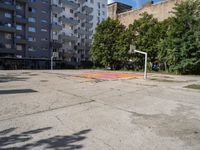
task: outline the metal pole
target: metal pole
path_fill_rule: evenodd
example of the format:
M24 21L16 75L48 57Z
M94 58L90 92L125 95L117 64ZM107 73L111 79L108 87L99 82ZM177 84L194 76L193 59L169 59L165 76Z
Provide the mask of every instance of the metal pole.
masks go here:
M144 73L144 79L147 80L147 53L145 52L140 51L136 50L134 50L134 53L139 53L145 55L145 64L144 68L145 66Z
M147 52L145 55L145 66L144 75L144 79L147 80Z
M51 70L53 70L53 59L54 57L52 55L51 60Z

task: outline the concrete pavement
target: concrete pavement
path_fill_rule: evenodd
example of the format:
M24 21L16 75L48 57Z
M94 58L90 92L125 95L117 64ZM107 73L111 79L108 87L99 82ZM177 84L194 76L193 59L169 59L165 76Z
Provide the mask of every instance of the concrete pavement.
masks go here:
M200 90L186 89L185 86L192 84L200 84L200 76L176 76L170 75L150 74L149 80L145 81L142 78L107 80L80 77L79 75L89 71L85 70L63 70L47 71L49 70L33 71L25 70L23 71L0 71L0 150L7 150L13 149L22 150L41 150L45 149L66 150L78 149L91 150L167 150L171 149L176 150L200 150Z

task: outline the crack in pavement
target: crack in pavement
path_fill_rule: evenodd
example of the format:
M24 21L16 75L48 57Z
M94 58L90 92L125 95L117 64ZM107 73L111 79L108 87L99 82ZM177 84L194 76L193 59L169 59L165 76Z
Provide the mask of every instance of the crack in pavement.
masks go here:
M12 117L0 120L0 122L6 121L10 120L24 117L33 115L38 114L44 113L56 110L65 108L72 107L79 105L82 105L94 102L96 100L88 100L90 101L82 102L78 103L64 106L60 107L58 107L50 109L39 111L31 113L21 115L14 117Z
M93 137L100 141L105 145L112 149L113 150L115 150L113 147L102 139L99 138L95 136Z
M54 117L64 126L64 124L61 119L57 116Z

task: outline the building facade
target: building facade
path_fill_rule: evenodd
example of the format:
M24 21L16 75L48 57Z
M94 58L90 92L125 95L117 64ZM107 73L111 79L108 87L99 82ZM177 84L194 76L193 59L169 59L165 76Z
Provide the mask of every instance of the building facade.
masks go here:
M63 0L57 1L59 0L52 0L52 11L51 15L52 25L52 30L51 34L52 40L52 51L57 51L63 59L69 62L76 63L80 64L81 61L89 61L89 53L91 45L92 39L92 35L95 29L96 25L107 17L107 0L77 0L71 1Z
M140 14L146 12L149 14L151 14L160 21L164 20L172 16L174 14L170 13L173 11L173 6L174 8L175 4L180 2L182 0L165 0L155 3L147 3L142 7L138 9L129 9L132 7L130 6L116 2L112 3L108 5L108 17L109 17L113 19L118 19L121 23L127 27L135 21L133 20L136 20L140 18Z
M12 69L23 68L48 68L51 55L52 57L52 52L59 52L59 59L70 62L80 64L80 62L89 60L89 53L92 39L92 35L97 24L99 23L107 17L107 0L0 0L0 70L2 67L7 69L12 65Z
M43 0L39 1L33 0L1 0L0 3L0 59L7 59L11 60L7 62L8 67L14 67L13 69L18 67L23 68L25 61L21 60L24 59L29 60L26 64L28 68L33 68L39 65L36 61L36 59L40 59L44 61L44 60L49 58L51 54L49 50L50 32L50 4L48 0ZM39 63L45 68L45 64ZM5 61L1 60L1 64Z

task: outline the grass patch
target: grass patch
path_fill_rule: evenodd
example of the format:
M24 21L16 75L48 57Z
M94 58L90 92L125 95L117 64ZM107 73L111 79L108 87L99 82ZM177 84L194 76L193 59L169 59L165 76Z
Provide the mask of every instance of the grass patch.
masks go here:
M23 72L20 74L30 74L32 72Z
M30 76L37 76L39 74L27 74Z
M183 88L186 88L195 89L200 90L200 84L191 84L193 85L188 85Z
M161 82L166 82L177 83L186 82L184 81L179 81L175 80L161 79L151 78L150 80Z

